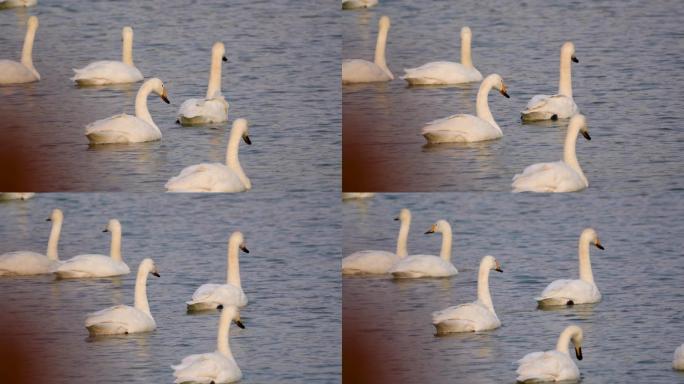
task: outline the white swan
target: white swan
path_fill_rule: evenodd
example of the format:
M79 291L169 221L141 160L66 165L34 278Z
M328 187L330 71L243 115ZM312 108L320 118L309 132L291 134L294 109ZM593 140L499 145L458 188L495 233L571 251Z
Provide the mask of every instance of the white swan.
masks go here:
M498 261L492 256L483 256L480 264L478 276L477 295L478 299L473 302L454 306L438 311L432 313L432 323L435 327L438 334L442 334L458 332L475 332L496 329L502 325L494 310L489 289L489 274L491 269L499 272L503 272Z
M471 44L472 34L470 28L466 26L461 29L461 63L444 61L430 62L416 68L405 69L405 75L400 77L412 85L440 85L457 84L481 81L483 78L481 74L473 65L471 57Z
M31 192L0 192L0 201L11 200L27 200L33 197L34 197L35 193Z
M452 234L451 226L444 220L438 220L425 234L442 233L442 242L440 256L428 255L411 255L401 260L391 267L389 272L396 278L445 277L452 276L458 273L458 272L451 262Z
M554 120L570 118L579 112L578 108L573 99L571 77L571 61L577 63L578 59L575 56L575 48L573 42L566 42L561 46L560 65L560 77L558 94L552 96L546 95L535 95L528 103L525 110L521 112L521 118L525 121Z
M345 10L357 9L366 8L370 8L378 4L378 0L343 0L342 3L342 9Z
M196 354L185 357L180 364L170 366L174 371L175 383L199 383L206 384L213 383L217 384L222 383L231 383L242 379L242 373L235 360L230 349L229 342L229 333L230 323L233 322L240 328L245 328L240 319L238 309L234 306L226 306L222 311L218 327L217 344L217 350L212 353Z
M182 125L193 125L219 123L227 121L227 117L229 105L221 93L221 61L226 61L224 44L220 42L216 42L212 48L212 55L209 82L205 99L189 99L182 103L178 112L178 122Z
M386 49L387 35L390 28L390 20L388 16L382 16L379 21L379 28L375 53L374 62L361 59L344 60L342 66L342 83L347 84L391 81L394 77L386 63L385 51Z
M594 281L591 265L589 248L591 244L602 250L604 249L600 241L596 232L593 228L587 228L582 231L579 240L579 271L580 279L572 280L563 279L554 281L547 286L543 291L540 297L535 298L539 306L561 306L577 304L598 303L601 299L601 294Z
M502 78L497 74L491 74L483 80L478 91L476 105L476 112L477 116L466 114L457 114L452 116L427 123L428 125L422 128L422 134L428 142L434 144L452 142L476 142L497 139L503 136L502 130L495 121L490 111L488 103L488 97L489 91L493 88L497 89L504 97L509 98L507 88L504 83Z
M0 9L6 9L20 7L27 7L34 6L37 4L37 0L0 0Z
M237 231L231 234L228 243L227 263L228 267L227 272L227 284L204 284L197 289L193 294L191 301L186 302L188 311L192 311L216 309L220 306L231 306L243 307L248 304L248 300L242 289L239 268L239 249L248 254L249 252L244 242L244 237L241 232Z
M29 16L21 57L21 61L17 62L12 60L0 60L0 85L5 84L14 84L34 82L40 80L40 75L34 67L32 59L32 53L35 35L39 25L37 16Z
M234 121L231 131L226 154L226 164L216 163L203 163L187 167L181 171L179 175L172 178L164 185L168 192L242 192L251 189L251 182L244 172L240 164L238 157L238 151L240 139L243 139L248 145L252 145L249 136L248 125L246 120L241 118Z
M678 370L684 370L684 344L682 344L675 350L673 360L673 369Z
M385 274L393 265L407 256L407 239L410 227L411 219L410 209L402 208L398 217L394 219L401 221L399 233L397 240L396 253L374 250L367 250L355 252L349 255L342 260L342 273L347 275L362 274Z
M58 246L63 219L63 212L59 209L54 209L47 220L52 222L52 226L48 242L47 251L45 255L39 253L28 251L18 251L10 252L0 255L0 276L15 275L33 275L50 273L59 263L58 250Z
M149 94L153 92L161 97L163 101L169 104L166 88L161 80L157 78L153 78L144 82L137 93L135 103L135 116L124 114L117 115L104 119L96 121L86 126L85 133L91 144L130 143L145 142L159 140L162 136L161 132L150 116L147 106L147 98Z
M76 82L79 85L101 85L112 84L133 83L143 80L143 76L133 63L133 54L132 50L133 42L133 29L129 26L122 28L122 61L107 60L92 62L85 67L80 69L73 69L75 75L71 80Z
M160 276L153 260L147 257L140 263L137 274L135 288L135 296L134 307L123 305L119 305L111 307L89 314L85 321L85 325L91 336L103 335L126 334L153 331L156 327L156 323L150 312L146 288L147 276L150 273L158 277Z
M122 260L121 249L121 224L117 219L111 219L103 232L111 232L111 237L110 256L98 254L85 254L76 256L63 262L54 272L57 277L62 279L71 278L106 277L124 275L130 273L128 265Z
M576 139L580 132L587 140L591 140L584 115L579 114L572 117L569 123L564 144L563 156L563 160L555 162L533 164L525 168L521 174L516 174L513 179L512 187L514 192L571 192L583 190L588 187L588 181L581 168L576 155Z
M358 200L372 198L375 194L376 193L368 192L343 192L342 195L342 199L343 201L348 200Z
M517 382L543 382L574 381L580 379L580 374L579 370L569 354L568 346L569 342L573 343L577 359L582 361L582 350L583 334L582 329L578 326L572 325L565 328L563 332L561 333L555 350L529 353L517 362L519 366L516 372L518 375Z

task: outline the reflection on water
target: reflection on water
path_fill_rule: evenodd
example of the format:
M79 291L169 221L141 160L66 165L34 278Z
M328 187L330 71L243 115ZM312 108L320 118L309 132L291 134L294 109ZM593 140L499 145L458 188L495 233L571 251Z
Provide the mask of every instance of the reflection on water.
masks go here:
M397 223L391 220L401 207L411 208L413 220L408 241L409 254L432 254L439 248L432 237L422 235L422 229L441 217L451 222L454 232L452 261L459 271L455 277L443 279L393 280L387 276L343 278L343 355L345 375L360 382L360 376L395 383L450 383L454 382L483 383L514 382L515 362L529 352L554 349L559 334L567 324L576 323L584 329L584 360L577 362L585 383L625 382L671 383L680 380L682 375L671 369L672 351L684 341L677 338L684 320L684 293L684 267L681 262L684 204L677 193L625 197L588 191L586 195L556 196L540 199L536 196L503 193L413 194L377 194L364 209L352 204L343 204L343 256L362 249L394 249ZM436 337L430 313L450 306L474 301L477 297L477 270L481 256L492 254L502 263L504 273L490 277L490 288L495 310L502 323L500 329L474 334L458 334ZM552 280L578 277L577 240L581 230L588 226L594 227L605 242L605 251L591 251L594 278L603 295L603 302L591 305L578 305L547 310L538 309L534 299ZM359 348L368 352L355 358Z

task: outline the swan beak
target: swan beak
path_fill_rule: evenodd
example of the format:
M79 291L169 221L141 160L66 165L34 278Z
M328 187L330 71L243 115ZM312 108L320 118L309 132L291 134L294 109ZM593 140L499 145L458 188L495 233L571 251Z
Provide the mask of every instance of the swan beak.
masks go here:
M584 139L591 140L591 138L588 132L584 131L580 132L582 133L582 135L586 138Z
M401 220L400 219L399 217L396 217L392 220L397 221Z
M51 220L52 222L51 218L47 218L46 221L50 222Z
M436 225L433 224L429 230L424 233L425 234L430 234L435 233Z
M498 267L494 270L501 273L503 273L503 271L501 267Z
M242 324L241 320L235 320L234 322L239 328L244 329L245 329L245 327L243 323Z
M153 275L156 277L160 277L160 274L157 272L152 272L152 276Z
M508 94L506 89L502 89L501 91L500 89L500 93L507 98L510 98L509 94Z
M595 244L595 245L598 249L603 250L605 249L600 242L601 241L597 241Z
M575 350L576 356L578 360L582 360L583 358L582 351L581 347L576 347Z
M243 252L248 253L249 253L249 251L245 245L240 245L240 247L239 247Z
M579 60L573 55L571 58L572 61L576 63L579 63Z
M227 62L228 60L226 56L223 56L222 59L223 62Z
M165 93L160 96L163 101L168 104L170 104L170 102L166 94L167 93Z
M244 135L243 138L244 142L249 145L253 144L252 143L251 140L248 135Z
M108 232L108 229L106 228L101 232L105 233L103 232Z

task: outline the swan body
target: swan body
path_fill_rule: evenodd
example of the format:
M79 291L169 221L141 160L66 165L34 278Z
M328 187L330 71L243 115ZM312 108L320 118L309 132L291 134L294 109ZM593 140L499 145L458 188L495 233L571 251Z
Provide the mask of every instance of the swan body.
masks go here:
M465 114L458 114L446 118L433 121L426 126L422 128L422 134L428 142L433 144L453 142L476 142L497 139L503 136L501 129L495 121L489 109L488 102L488 93L493 88L497 89L505 97L509 97L507 90L502 78L497 74L491 74L482 81L477 96L476 110L477 116Z
M122 61L116 61L109 60L103 61L97 61L89 64L85 67L80 69L74 69L75 75L71 80L75 81L79 85L99 85L129 83L133 83L143 80L143 76L140 71L136 68L133 62L132 48L133 42L133 29L129 26L125 26L122 31Z
M366 8L370 8L378 4L378 0L343 0L342 3L342 9L344 10L359 9Z
M248 125L246 119L237 119L233 124L231 131L226 154L226 164L214 163L204 163L187 167L181 171L179 175L172 178L164 185L168 192L242 192L251 189L251 182L244 172L240 164L238 157L238 153L239 143L242 138L248 145L252 145L249 136Z
M437 311L432 314L432 322L435 327L438 334L442 334L456 332L475 332L494 329L502 326L494 310L489 290L489 274L490 270L495 270L499 272L503 272L498 261L492 256L483 256L480 264L478 278L478 299L474 302L450 307L443 310Z
M531 165L525 168L521 174L516 174L513 179L512 187L514 192L571 192L583 190L589 186L588 181L581 168L576 156L576 140L579 132L588 140L592 139L590 138L585 118L582 114L577 114L571 118L567 130L564 146L563 160L557 162L541 163Z
M591 265L589 248L592 244L602 250L604 249L595 230L591 228L586 228L581 234L579 240L579 261L580 279L574 280L556 280L549 284L543 291L540 297L534 298L540 306L562 306L576 304L581 304L596 303L601 301L601 294L594 281Z
M121 251L121 226L118 220L112 218L103 232L112 232L110 256L95 254L85 254L76 256L61 263L54 273L57 277L62 279L73 278L108 277L123 275L130 273L128 265L122 260Z
M440 256L428 255L411 255L401 260L391 267L389 272L395 278L410 278L433 277L448 277L457 274L457 270L450 261L451 257L452 235L451 227L447 221L443 220L438 220L425 234L429 234L438 232L442 234L442 243Z
M371 250L367 250L355 252L349 255L342 260L342 273L346 275L373 274L385 274L396 263L408 255L407 248L407 241L408 233L410 228L411 216L409 209L403 208L396 220L400 220L401 224L397 242L396 253L385 251Z
M529 353L517 362L519 366L516 372L518 375L517 382L544 382L575 381L580 378L580 372L576 365L569 355L568 348L569 341L573 343L575 348L575 353L578 360L582 360L582 352L581 347L583 340L583 333L581 327L570 325L561 333L555 350Z
M205 284L199 287L193 294L191 301L186 302L188 311L209 310L215 309L221 305L226 306L232 305L238 307L243 307L247 304L248 300L242 289L239 268L239 249L248 254L249 252L244 242L244 237L241 232L237 231L231 234L228 244L228 253L227 257L228 261L227 280L227 284Z
M160 276L152 259L147 258L141 262L138 269L135 287L135 303L133 307L125 305L119 305L111 307L89 314L85 321L85 325L91 336L104 335L124 334L146 332L153 331L156 327L156 323L150 312L146 290L147 275L150 273L158 277Z
M444 61L430 62L416 68L405 69L405 75L401 77L411 85L442 85L457 84L481 81L483 78L480 72L473 66L471 56L471 46L472 32L468 26L461 28L461 62L459 63Z
M39 81L41 77L33 65L32 56L32 51L36 32L39 25L37 16L30 16L28 20L26 33L22 50L21 60L18 62L11 60L0 60L0 85L26 83Z
M684 344L682 344L675 350L673 360L673 369L678 370L684 370Z
M35 196L35 193L31 192L4 192L0 193L0 201L13 200L27 200Z
M365 60L359 59L344 60L342 66L342 84L348 84L393 81L394 77L387 65L385 55L387 36L390 26L390 19L386 16L382 16L379 21L379 30L376 44L375 57L373 62Z
M227 121L227 114L229 105L221 94L221 60L226 61L224 44L220 42L216 42L212 48L212 56L209 83L205 99L190 99L183 102L178 112L178 120L181 125L193 125L217 123Z
M63 220L63 215L62 211L58 209L54 209L47 220L52 222L52 226L50 236L48 242L47 251L45 255L39 253L28 251L18 251L10 252L0 255L0 276L29 275L47 274L59 265L58 248L59 239Z
M575 48L573 42L565 42L561 48L560 63L560 72L559 89L558 94L550 96L548 95L536 95L527 104L526 109L521 112L521 118L525 121L553 120L570 118L579 112L579 110L573 99L571 77L571 62L579 62L575 55Z
M166 89L160 79L156 78L152 78L143 83L137 94L135 102L135 116L124 114L114 116L101 120L96 121L86 126L85 133L91 144L132 143L144 142L160 140L162 136L161 132L150 116L147 106L147 98L150 93L155 93L160 96L162 100L168 104L169 102Z
M183 358L180 364L170 366L174 371L175 383L197 383L206 384L213 383L217 384L224 383L231 383L242 379L242 373L233 356L229 344L229 329L231 321L235 323L239 328L244 328L239 316L238 309L234 306L225 306L220 317L217 340L217 350L211 353L197 354L191 355Z
M21 7L27 7L34 6L37 4L37 0L0 0L0 9L5 9Z
M342 193L342 199L343 201L348 200L358 200L372 198L375 194L376 193L368 192L346 192Z

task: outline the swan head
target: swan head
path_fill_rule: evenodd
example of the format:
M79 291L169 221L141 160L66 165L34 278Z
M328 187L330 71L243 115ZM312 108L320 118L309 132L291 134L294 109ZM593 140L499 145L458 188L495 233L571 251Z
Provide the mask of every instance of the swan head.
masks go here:
M110 219L108 223L103 232L114 232L116 231L121 232L121 226L120 222L116 219Z
M225 47L223 43L221 42L215 42L213 46L212 47L212 55L215 57L220 57L224 62L228 61L226 56L225 55Z
M568 129L576 129L580 133L581 133L586 140L591 140L591 135L590 137L585 115L580 114L575 114L571 119L568 126Z
M60 209L56 208L57 209L53 209L50 216L46 219L46 221L57 222L62 222L63 218L63 213Z
M507 98L511 98L507 92L507 87L504 82L501 76L497 74L491 74L486 77L482 84L483 87L485 83L490 84L492 87L498 90L500 94Z
M122 30L122 41L126 41L127 40L131 41L133 38L133 31L132 27L128 26L124 26Z
M139 269L151 274L157 277L161 277L156 266L154 262L151 258L145 258L141 263Z
M575 47L573 43L568 41L563 44L561 50L562 56L567 57L569 57L571 61L577 63L579 62L576 56L575 55Z
M245 327L241 320L239 311L237 307L233 305L229 305L223 307L222 311L224 315L231 319L232 322L242 329L245 329Z
M436 223L431 226L429 230L425 232L425 234L440 233L450 233L451 231L451 227L449 223L445 220L438 220Z
M394 220L397 221L406 222L411 220L411 214L409 209L405 208L404 208L402 209L401 210L399 216L395 217Z
M249 132L247 120L243 118L238 118L240 119L235 120L233 124L232 130L236 132L236 134L240 134L243 140L246 144L251 145L251 140L249 136Z
M462 27L460 34L461 38L462 39L471 38L472 34L471 29L467 26Z
M484 256L481 262L481 265L486 267L486 268L490 270L494 270L502 273L503 271L500 264L496 258L490 255L486 255L488 256Z
M390 19L388 16L384 15L379 19L379 29L384 30L388 30L390 27L391 26Z
M35 16L30 16L27 22L27 27L34 30L38 28L39 24L38 18Z
M164 85L162 81L158 78L152 78L152 79L145 81L147 82L143 85L149 85L154 93L160 96L161 99L168 104L170 104L170 102L168 98L167 90Z
M249 250L247 249L243 234L239 231L234 231L231 235L229 239L229 243L232 244L237 244L238 248L244 252L249 254Z
M605 249L602 245L598 236L597 232L592 228L588 228L584 229L581 235L581 239L586 239L589 243L594 245L596 247L601 250Z
M578 360L582 360L583 357L582 354L583 332L582 329L578 326L571 325L566 328L566 331L571 332L571 341L574 346L576 356Z

